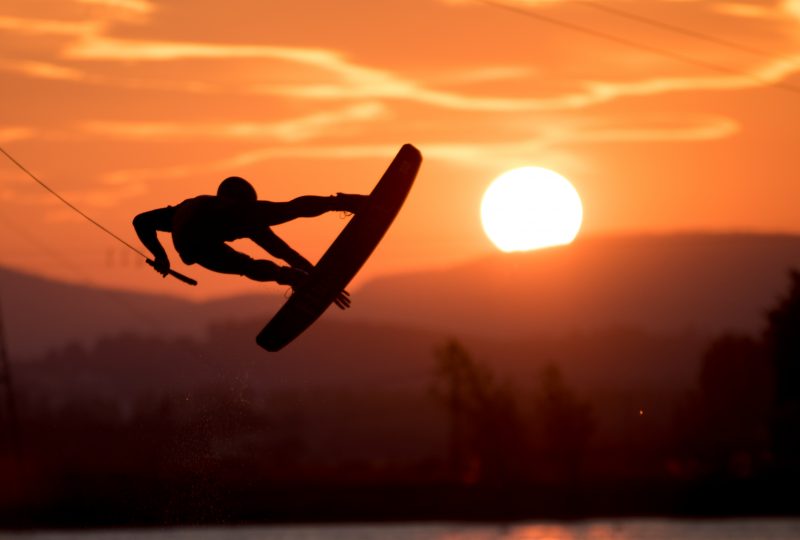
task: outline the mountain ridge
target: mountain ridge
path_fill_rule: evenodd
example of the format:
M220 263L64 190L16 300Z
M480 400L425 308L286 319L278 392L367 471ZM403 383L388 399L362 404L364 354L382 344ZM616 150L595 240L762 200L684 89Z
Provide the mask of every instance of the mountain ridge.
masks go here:
M800 267L800 236L777 234L716 234L639 235L598 237L579 240L571 245L531 252L493 255L447 270L423 274L379 278L363 286L356 304L374 319L501 338L524 334L549 334L619 327L638 327L654 333L758 331L766 308L780 295L788 283L786 274L791 267ZM426 309L417 309L414 299L425 297ZM464 297L474 307L464 310Z
M765 310L781 294L787 284L786 273L790 267L800 267L800 235L721 234L619 235L580 239L572 245L526 253L489 255L447 268L387 276L370 281L355 291L352 308L345 313L331 308L322 319L358 325L383 324L420 329L456 336L480 336L495 339L512 339L618 328L639 328L658 335L695 331L710 334L728 330L758 332ZM202 337L211 323L228 320L258 318L266 322L285 299L279 294L249 295L199 302L170 297L68 284L0 268L6 334L11 352L25 357L74 342L87 344L104 336L126 333L160 336Z

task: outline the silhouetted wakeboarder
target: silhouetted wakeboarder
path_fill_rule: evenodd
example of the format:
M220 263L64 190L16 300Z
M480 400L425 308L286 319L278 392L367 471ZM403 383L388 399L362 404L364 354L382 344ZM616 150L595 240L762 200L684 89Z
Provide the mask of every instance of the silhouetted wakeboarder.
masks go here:
M279 351L310 326L333 303L343 310L351 305L345 288L374 250L400 210L413 183L422 161L420 151L406 143L400 150L369 196L340 193L329 197L306 195L287 202L259 201L252 185L240 177L226 178L220 185L216 195L202 195L188 199L176 205L141 213L132 220L138 236L155 258L148 262L162 275L170 274L184 281L194 281L171 270L169 259L157 236L158 231L171 232L174 246L184 263L197 264L216 272L241 275L257 281L274 281L292 286L293 294L257 336L256 342L267 351ZM330 211L353 212L353 217L314 266L275 234L270 227L301 217L314 217ZM250 239L270 254L287 262L290 266L280 266L272 261L255 259L232 248L228 242L238 239Z
M187 265L197 264L215 272L240 275L259 282L273 281L296 288L306 279L314 265L283 241L270 227L303 217L315 217L330 211L358 212L367 201L368 196L339 193L334 196L302 196L287 202L258 201L256 189L245 179L235 176L224 179L219 185L216 195L201 195L185 200L178 204L141 213L134 218L133 225L140 240L153 255L153 268L165 277L170 272L170 261L157 235L157 231L172 233L173 244L181 259ZM255 259L231 247L228 242L240 239L249 239L273 256L287 262L290 266L280 266L271 260ZM349 307L350 301L346 291L340 291L334 302L342 309Z

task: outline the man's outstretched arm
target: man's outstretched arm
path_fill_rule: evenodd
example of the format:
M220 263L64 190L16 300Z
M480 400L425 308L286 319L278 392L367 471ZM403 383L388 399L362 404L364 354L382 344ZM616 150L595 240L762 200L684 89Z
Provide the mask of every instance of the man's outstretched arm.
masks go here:
M133 220L133 225L138 236L143 245L154 255L154 268L161 274L166 276L170 268L170 264L166 252L157 237L157 231L171 232L172 226L172 219L174 212L174 207L167 207L138 214Z

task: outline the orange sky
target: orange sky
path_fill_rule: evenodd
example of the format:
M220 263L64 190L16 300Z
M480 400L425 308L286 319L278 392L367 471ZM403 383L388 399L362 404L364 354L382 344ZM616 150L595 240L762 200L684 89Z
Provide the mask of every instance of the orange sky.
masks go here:
M703 230L800 232L800 183L796 174L800 121L800 1L604 1L599 4L715 36L749 48L749 52L618 17L584 1L534 1L513 3L531 12L731 70L727 73L689 64L479 2L446 0L340 1L55 0L51 1L5 0L0 6L0 144L48 184L111 230L135 243L130 221L135 213L213 191L221 178L235 174L251 179L263 199L282 200L303 194L369 191L401 144L411 141L426 158L406 206L358 280L391 272L452 264L493 250L479 223L480 198L491 179L509 168L530 164L551 168L570 179L583 197L585 219L582 234ZM0 163L0 264L73 281L202 297L258 290L262 285L175 264L202 282L197 290L160 278L139 264L136 256L70 211L3 158ZM278 228L277 232L313 262L345 223L338 214Z

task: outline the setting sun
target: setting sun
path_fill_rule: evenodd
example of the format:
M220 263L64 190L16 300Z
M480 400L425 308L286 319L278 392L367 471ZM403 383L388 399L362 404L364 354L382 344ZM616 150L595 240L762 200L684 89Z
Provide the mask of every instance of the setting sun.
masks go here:
M503 173L493 181L483 196L481 207L481 217L484 231L497 248L505 252L523 251L552 246L567 244L573 241L581 227L583 212L581 200L577 192L570 182L562 176L548 169L537 167L523 167Z

